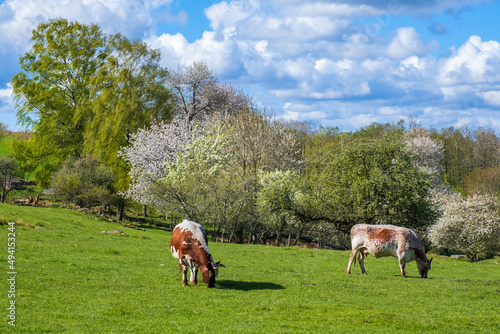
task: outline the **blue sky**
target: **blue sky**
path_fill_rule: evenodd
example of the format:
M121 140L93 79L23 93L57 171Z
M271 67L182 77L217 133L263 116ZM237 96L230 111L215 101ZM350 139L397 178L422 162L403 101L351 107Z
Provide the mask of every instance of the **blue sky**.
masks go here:
M451 126L490 127L500 134L500 1L464 0L259 0L42 0L0 0L0 122L7 124L11 130L18 130L10 80L19 71L18 60L30 47L31 32L40 22L61 17L84 23L96 23L107 33L119 32L133 39L142 39L162 52L162 65L173 70L199 60L206 62L222 82L230 83L252 95L257 103L284 118L338 127L345 131L353 131L372 123L395 123L402 119L417 117L422 126L439 130Z

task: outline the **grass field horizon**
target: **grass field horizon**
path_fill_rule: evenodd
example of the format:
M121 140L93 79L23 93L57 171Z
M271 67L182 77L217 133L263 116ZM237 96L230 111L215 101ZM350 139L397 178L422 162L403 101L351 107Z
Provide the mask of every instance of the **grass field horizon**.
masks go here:
M315 333L492 333L500 332L500 266L497 258L473 263L467 260L434 257L428 279L420 279L415 261L407 265L408 279L400 277L397 259L368 257L364 264L369 275L363 276L358 264L351 275L346 274L349 252L293 247L279 247L208 242L215 261L221 261L228 267L220 269L215 289L209 289L202 282L196 286L183 287L176 262L169 250L171 233L158 229L137 230L63 208L45 208L0 204L1 266L4 273L0 293L2 316L0 332L17 333ZM7 309L9 304L7 278L7 246L8 224L16 221L16 327L8 326ZM100 233L116 229L124 230L125 236Z

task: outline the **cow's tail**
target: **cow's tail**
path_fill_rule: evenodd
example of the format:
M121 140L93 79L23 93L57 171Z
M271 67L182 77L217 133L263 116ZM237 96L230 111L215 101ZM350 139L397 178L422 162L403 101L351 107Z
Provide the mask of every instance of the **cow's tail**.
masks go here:
M353 268L356 264L356 259L358 255L359 250L357 251L353 254L352 266Z
M177 275L179 275L183 270L181 262L179 262L179 271Z
M349 256L349 261L347 269L347 273L350 274L352 269L355 265L356 261L356 256L358 252L358 250L352 250Z

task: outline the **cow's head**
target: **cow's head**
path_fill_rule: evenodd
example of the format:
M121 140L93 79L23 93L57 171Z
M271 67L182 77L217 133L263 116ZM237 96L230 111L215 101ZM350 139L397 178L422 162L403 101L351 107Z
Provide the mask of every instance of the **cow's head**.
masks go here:
M210 289L211 288L215 286L215 280L218 275L218 271L219 267L225 267L223 268L227 267L219 262L215 263L216 264L208 263L208 264L205 268L201 270L202 272L202 276L203 280L207 285Z
M417 264L419 272L422 278L427 278L427 274L431 267L432 258L428 259L430 260L424 261L417 261Z

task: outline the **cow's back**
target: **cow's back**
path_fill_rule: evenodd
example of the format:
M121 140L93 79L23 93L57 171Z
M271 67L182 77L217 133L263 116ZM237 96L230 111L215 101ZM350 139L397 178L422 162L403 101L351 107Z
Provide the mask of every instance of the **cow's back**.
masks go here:
M392 225L379 225L357 224L351 228L351 237L352 249L365 248L369 254L376 256L374 257L391 256L396 256L397 249L407 249L410 232L407 228L400 227Z
M210 254L208 249L206 232L201 225L194 222L188 220L184 220L181 224L179 224L174 228L171 240L171 250L172 254L175 258L179 259L179 254L183 254L198 253L200 249L204 250L206 254Z

